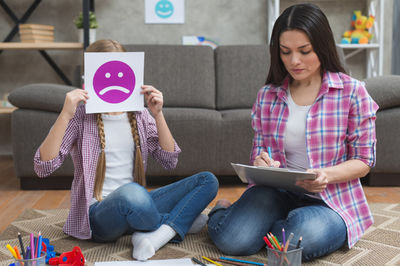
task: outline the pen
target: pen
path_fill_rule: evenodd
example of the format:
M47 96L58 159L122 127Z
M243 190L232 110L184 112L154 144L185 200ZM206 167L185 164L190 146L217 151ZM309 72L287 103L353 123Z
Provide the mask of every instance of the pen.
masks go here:
M15 259L19 259L18 258L15 251L11 246L10 244L7 244L6 247L10 252Z
M264 266L264 265L265 264L251 261L249 261L238 259L224 257L220 257L221 260L223 260L235 262L239 262L249 264L255 265Z
M300 245L302 240L302 236L300 236L300 237L297 244L296 249L300 248Z
M20 245L22 256L25 260L26 258L25 251L21 236L20 232L18 232L18 237Z
M37 254L37 258L41 257L42 243L42 237L41 232L38 233L38 237L37 241L38 243Z
M207 265L203 263L194 257L192 257L192 260L196 263L202 266L206 266Z
M282 229L282 237L283 241L282 239L283 242L282 243L284 247L286 241L285 238L285 231L283 227Z
M202 258L218 266L224 266L222 265L221 264L210 259L204 256L202 256Z
M30 242L31 246L30 247L31 251L30 249L31 253L31 259L34 259L35 257L35 248L34 241L34 237L33 233L30 233Z
M21 260L22 259L19 251L17 246L13 246L15 247L13 248L16 254L17 258L17 259Z
M269 145L267 148L269 157L272 159L272 155L271 148Z

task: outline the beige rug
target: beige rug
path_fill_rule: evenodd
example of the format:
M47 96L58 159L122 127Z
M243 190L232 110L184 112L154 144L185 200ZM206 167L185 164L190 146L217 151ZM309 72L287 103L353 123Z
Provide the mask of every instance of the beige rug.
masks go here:
M57 252L70 252L74 246L78 245L82 249L88 266L97 261L131 260L132 247L129 236L122 237L116 243L108 244L99 244L88 241L82 241L66 236L61 230L67 215L68 209L40 210L31 209L24 212L0 235L0 265L9 265L12 261L11 256L6 248L6 244L18 245L17 232L22 234L24 243L28 243L29 233L41 231L44 236L50 239ZM368 230L363 238L351 250L343 249L330 255L302 265L360 265L364 266L375 265L400 265L400 204L372 204L371 206L375 221L373 227ZM224 255L217 250L208 237L205 229L201 233L193 235L187 235L184 241L179 244L167 244L152 259L186 258L206 256L215 258ZM244 259L267 263L266 251L262 250L258 254L248 257L240 257Z

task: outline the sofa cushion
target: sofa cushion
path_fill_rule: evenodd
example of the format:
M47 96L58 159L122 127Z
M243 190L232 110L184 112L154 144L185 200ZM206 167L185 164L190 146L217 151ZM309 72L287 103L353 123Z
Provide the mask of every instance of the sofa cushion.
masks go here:
M14 90L9 94L8 99L10 103L19 108L41 110L55 112L61 112L65 98L65 94L70 91L74 89L74 87L63 85L40 83L42 84L31 84L18 88Z
M216 61L217 91L217 109L251 108L255 101L258 90L265 84L270 64L269 53L267 49L267 45L237 45L233 46L221 46L216 49Z
M128 52L141 51L145 52L144 75L144 83L154 86L162 91L164 98L164 105L167 107L179 107L206 108L215 109L215 88L214 53L211 47L201 46L165 45L124 45Z
M400 106L400 75L389 75L387 76L375 77L366 79L365 84L366 88L371 96L376 102L379 106L381 110Z

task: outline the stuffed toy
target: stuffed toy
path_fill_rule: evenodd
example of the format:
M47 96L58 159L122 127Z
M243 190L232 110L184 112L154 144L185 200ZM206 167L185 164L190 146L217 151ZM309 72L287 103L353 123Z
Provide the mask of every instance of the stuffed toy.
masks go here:
M357 10L353 12L353 13L351 25L352 25L352 30L344 32L343 37L341 41L342 44L350 44L348 43L357 44L367 44L372 38L372 34L368 31L372 26L375 20L375 17L371 15L369 17L363 16L360 10Z

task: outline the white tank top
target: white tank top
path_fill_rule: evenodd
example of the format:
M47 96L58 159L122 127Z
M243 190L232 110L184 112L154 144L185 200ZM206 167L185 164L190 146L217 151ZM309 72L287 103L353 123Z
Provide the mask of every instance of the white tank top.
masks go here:
M284 142L285 153L287 161L287 168L295 170L301 170L303 171L309 168L309 165L306 147L306 142L305 131L307 114L311 107L311 105L303 106L297 105L293 100L290 93L290 90L288 90L288 102L289 114L288 121L286 127Z
M106 167L105 178L103 186L102 195L103 199L113 191L123 185L133 181L133 167L134 151L135 151L133 138L127 112L120 115L112 115L102 114L104 126L105 140L105 147ZM94 198L91 203L92 204L97 201Z

